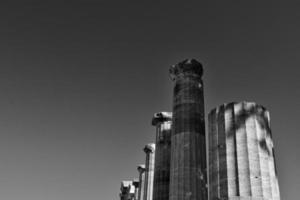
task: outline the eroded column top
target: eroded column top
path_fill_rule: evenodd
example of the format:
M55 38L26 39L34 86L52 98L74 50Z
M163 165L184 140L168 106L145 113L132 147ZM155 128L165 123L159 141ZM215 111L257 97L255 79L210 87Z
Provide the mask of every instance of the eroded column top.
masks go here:
M225 113L234 111L235 118L239 121L236 123L240 124L239 120L247 120L247 119L255 116L256 119L261 127L267 130L267 133L271 135L270 120L270 116L269 112L265 107L254 102L243 101L241 102L237 102L225 103L213 109L209 112L209 116L211 116L217 113L222 109L224 109L223 112Z
M177 78L179 77L190 76L198 78L201 78L203 74L203 68L201 63L194 59L187 59L175 65L172 65L169 70L170 76L173 81Z
M142 164L138 166L137 169L139 172L139 173L143 173L145 170L145 166L146 165Z
M154 143L151 143L147 144L144 148L144 152L147 153L154 153L155 149L155 144Z
M139 180L136 178L135 177L132 181L132 183L135 187L136 188L140 187L139 186Z
M241 102L235 102L225 103L211 110L209 114L213 113L217 111L222 107L229 108L229 107L238 106L243 107L243 108L240 112L246 113L246 115L253 115L258 113L262 113L266 116L264 117L268 117L269 113L269 112L265 107L254 102L243 101ZM239 112L238 114L240 114ZM243 117L245 117L244 115Z
M123 180L125 181L121 181L121 189L122 191L128 189L132 183L132 181L127 181Z
M151 125L152 124L153 126L157 126L159 124L164 123L162 122L172 121L172 112L157 112L159 113L155 113L152 119Z

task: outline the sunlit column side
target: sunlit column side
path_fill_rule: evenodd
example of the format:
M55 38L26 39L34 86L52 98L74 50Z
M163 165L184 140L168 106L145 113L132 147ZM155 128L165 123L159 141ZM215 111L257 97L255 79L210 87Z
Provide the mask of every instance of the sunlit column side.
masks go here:
M207 200L206 171L206 159L204 109L203 86L202 80L203 70L201 63L193 59L188 59L170 67L170 76L175 83L173 93L173 115L172 124L171 147L170 180L170 189L169 200Z
M251 199L252 200L280 200L277 175L275 168L273 144L271 134L269 118L269 113L264 107L251 102L241 102L239 103L231 103L222 105L210 112L208 117L209 125L209 175L209 188L210 200L220 199L237 200Z
M152 200L153 192L153 186L154 172L155 154L155 144L153 143L149 143L151 144L147 144L144 148L144 152L146 153L145 170L145 180L144 195L144 199L142 200Z
M170 165L171 136L172 112L161 112L159 113L155 113L152 119L152 125L156 127L156 138L155 161L154 176L153 195L153 200L167 200L169 199Z
M145 165L139 165L137 168L137 169L139 173L139 185L138 196L138 200L143 200L144 196L145 179Z

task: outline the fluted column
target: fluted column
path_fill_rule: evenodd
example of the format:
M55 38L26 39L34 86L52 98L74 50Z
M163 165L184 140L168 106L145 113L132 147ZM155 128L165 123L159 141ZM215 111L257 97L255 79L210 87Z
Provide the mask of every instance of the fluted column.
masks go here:
M142 200L152 200L153 192L153 184L154 172L155 154L155 144L151 143L145 146L144 151L146 153L145 172L145 180L144 195L144 199Z
M201 64L192 58L191 60L185 60L170 68L170 76L175 83L173 101L173 116L172 125L171 148L170 181L170 200L207 200L206 175L206 158L205 135L204 110L203 85L202 80L203 69Z
M137 169L139 173L139 187L138 196L138 200L143 200L144 196L145 180L145 165L139 165L137 168Z
M159 113L155 113L152 119L152 125L156 127L156 139L155 162L154 175L153 196L153 200L169 200L170 165L170 158L171 158L170 154L171 148L171 132L172 116L172 112L161 112Z
M225 104L211 111L209 115L209 181L210 183L209 188L210 200L220 199L239 200L243 200L246 198L250 200L280 200L277 176L275 169L273 144L271 136L271 131L269 121L269 112L263 107L251 102L242 102L240 103L233 103Z

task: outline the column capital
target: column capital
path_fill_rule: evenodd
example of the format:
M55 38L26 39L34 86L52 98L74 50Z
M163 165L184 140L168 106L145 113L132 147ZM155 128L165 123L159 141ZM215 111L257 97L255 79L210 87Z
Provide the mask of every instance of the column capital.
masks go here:
M201 78L203 74L203 68L201 63L194 59L187 59L175 65L172 65L169 70L170 76L172 81L176 80L177 77L192 76L192 77Z
M145 170L145 166L146 165L142 164L138 166L137 169L139 172L139 173L143 173Z
M128 189L132 183L132 181L128 181L124 180L125 181L121 181L121 189L122 191Z
M154 153L155 149L155 144L154 143L150 143L148 144L144 147L144 151L146 154L149 153Z
M136 178L135 177L132 181L132 183L135 187L136 188L140 187L139 186L139 180Z
M157 112L159 113L155 113L152 119L151 125L152 124L154 126L155 126L164 122L171 121L172 121L172 112Z

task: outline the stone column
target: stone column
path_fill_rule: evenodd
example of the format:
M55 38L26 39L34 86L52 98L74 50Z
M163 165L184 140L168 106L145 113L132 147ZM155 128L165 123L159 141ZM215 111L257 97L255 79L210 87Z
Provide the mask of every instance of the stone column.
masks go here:
M156 141L155 160L154 177L153 196L153 200L168 200L169 198L170 166L171 136L172 112L161 112L159 113L155 113L152 121L152 125L156 127Z
M210 112L208 121L209 121L209 188L210 200L221 199L227 199L242 200L246 199L257 200L279 200L280 198L277 176L275 168L273 144L271 136L271 132L269 120L269 112L263 107L254 103L248 102L242 102L240 103L231 103L222 105Z
M191 60L185 60L170 68L170 76L175 83L173 101L173 116L172 125L171 148L170 181L170 200L207 200L206 173L206 158L205 135L204 110L203 85L202 80L203 69L201 64L192 58Z
M128 198L128 191L129 183L126 181L122 181L121 183L120 194L119 192L120 200L127 200Z
M145 179L145 165L139 165L137 168L137 169L139 173L139 187L138 196L138 200L143 200L144 196Z
M133 184L135 189L134 194L134 200L138 200L139 186L139 181L140 180L134 179L132 184Z
M120 200L134 200L134 192L135 188L132 181L122 181L121 184Z
M151 143L149 144L147 144L144 148L144 152L146 153L145 172L145 180L144 195L144 199L142 200L152 200L153 192L153 185L154 171L155 153L155 144Z

